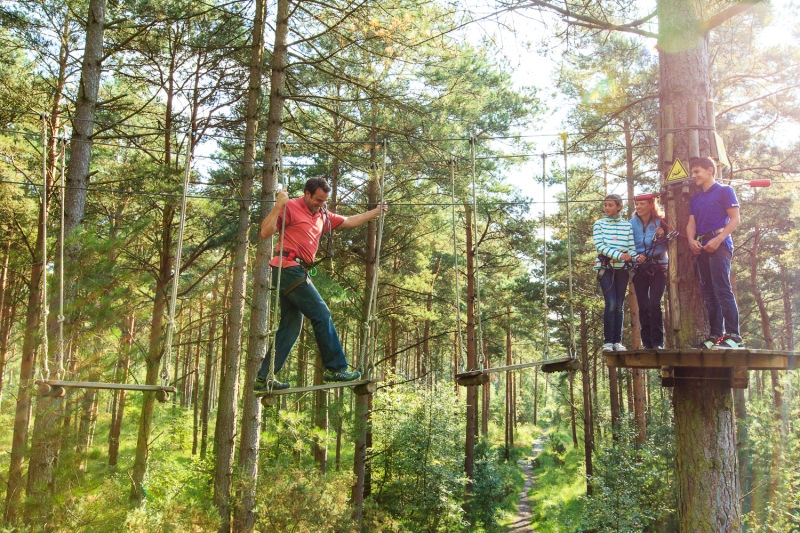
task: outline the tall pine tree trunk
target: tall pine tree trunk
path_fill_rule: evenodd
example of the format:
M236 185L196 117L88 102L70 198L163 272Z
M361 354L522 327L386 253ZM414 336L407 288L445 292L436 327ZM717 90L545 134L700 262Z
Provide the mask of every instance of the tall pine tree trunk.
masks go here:
M265 218L272 208L277 184L277 174L278 144L282 128L283 107L286 96L285 84L288 49L287 38L289 27L289 0L279 0L277 4L276 21L271 68L269 106L263 171L261 177L261 216ZM236 532L248 532L253 529L255 520L253 509L255 502L255 487L258 471L258 442L261 413L260 401L249 391L243 396L242 409L241 437L237 464L241 479L237 491L239 503L234 510L233 523ZM260 239L257 245L254 273L254 281L249 332L247 357L245 365L245 384L249 388L255 380L258 369L267 351L269 311L270 260L273 252L273 240ZM253 114L247 120L255 120L257 111L257 90L261 71L256 64L258 57L254 45L250 68L250 89L248 97L248 106L252 105ZM263 22L267 8L258 2L259 20L253 31L253 42L263 41ZM233 456L224 455L226 464L232 464ZM227 532L223 524L220 533ZM225 522L226 515L221 513Z
M728 382L713 379L678 379L673 394L676 442L676 480L679 522L681 531L741 531L742 523L732 396ZM711 99L708 41L703 29L702 10L706 2L658 0L659 33L660 103L662 132L659 137L660 169L665 180L676 157L687 165L689 157L711 154L707 127L713 122L707 102ZM669 277L670 319L667 330L672 346L685 347L699 342L706 333L702 299L693 266L694 258L683 240L670 241L670 273ZM692 182L666 183L666 217L682 232L688 221L689 196L697 189ZM675 377L715 377L703 369L679 369Z
M470 204L465 203L466 254L467 280L467 323L466 327L467 341L467 370L478 369L476 333L476 311L475 307L476 287L475 259L476 251L473 242L473 210ZM472 492L474 480L474 452L477 429L477 412L478 390L476 386L468 386L466 392L466 418L464 470L467 478L466 488L467 494Z

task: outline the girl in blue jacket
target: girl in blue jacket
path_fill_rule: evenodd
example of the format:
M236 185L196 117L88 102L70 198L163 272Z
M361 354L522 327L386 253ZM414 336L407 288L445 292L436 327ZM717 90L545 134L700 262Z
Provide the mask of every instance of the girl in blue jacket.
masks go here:
M637 258L633 282L639 308L642 346L646 349L662 349L664 344L664 333L661 301L666 285L666 273L668 266L666 231L666 225L660 213L653 194L635 196L635 214L631 220Z

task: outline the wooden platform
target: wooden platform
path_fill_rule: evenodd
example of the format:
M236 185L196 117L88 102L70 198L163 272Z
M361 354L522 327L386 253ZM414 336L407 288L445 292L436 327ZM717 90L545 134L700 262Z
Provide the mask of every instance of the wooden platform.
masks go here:
M534 367L541 367L542 371L549 372L575 370L579 368L579 360L568 357L563 357L516 364L469 371L456 374L455 378L458 385L467 386L479 385L488 382L490 378L489 374L510 371L516 371Z
M607 366L643 369L655 368L660 369L662 386L671 387L678 381L691 379L726 380L732 388L746 388L748 384L748 370L792 370L800 367L800 360L795 352L776 351L752 349L667 349L661 350L641 349L613 352L603 352Z
M751 349L726 349L722 350L714 349L666 349L662 350L642 349L613 352L603 352L604 357L608 366L632 368L660 368L665 366L678 367L709 368L743 368L749 370L791 370L800 367L796 352L786 352Z
M175 387L154 385L138 384L105 383L101 382L66 381L57 380L37 380L36 385L48 385L52 387L73 388L95 389L102 390L121 390L144 391L154 391L175 392Z
M301 387L291 387L286 389L269 391L262 391L253 393L258 397L277 396L282 395L303 393L324 390L329 390L343 388L363 388L364 393L373 393L376 389L376 382L368 380L360 380L358 381L337 382Z

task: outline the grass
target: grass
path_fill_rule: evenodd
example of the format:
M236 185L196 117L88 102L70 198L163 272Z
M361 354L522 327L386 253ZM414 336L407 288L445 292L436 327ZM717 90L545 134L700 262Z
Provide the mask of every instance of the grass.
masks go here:
M580 524L583 505L581 498L585 493L585 479L583 469L583 452L581 448L572 448L571 444L567 445L566 453L557 453L545 438L545 449L538 455L533 472L535 480L529 494L533 520L531 528L538 533L551 533L577 530ZM563 442L569 442L569 438L565 433L555 434Z

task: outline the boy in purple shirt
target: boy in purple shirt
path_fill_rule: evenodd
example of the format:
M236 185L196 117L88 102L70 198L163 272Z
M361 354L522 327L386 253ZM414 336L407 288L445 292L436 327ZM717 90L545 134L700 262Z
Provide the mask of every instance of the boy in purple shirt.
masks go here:
M690 251L697 256L696 265L703 299L707 310L709 322L709 336L701 346L707 348L742 348L743 344L739 329L739 319L737 305L730 281L730 268L733 249L731 234L740 223L739 206L734 190L729 186L715 182L716 163L708 157L690 159L691 176L701 189L691 197L689 215L686 230Z

